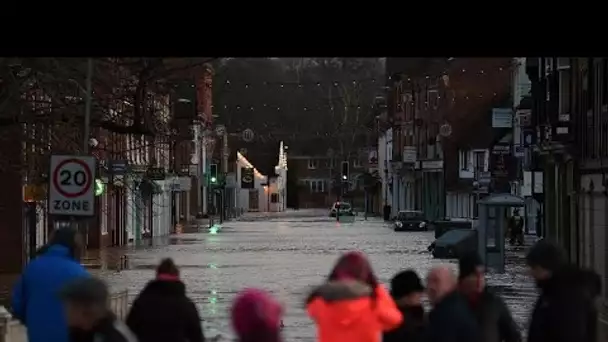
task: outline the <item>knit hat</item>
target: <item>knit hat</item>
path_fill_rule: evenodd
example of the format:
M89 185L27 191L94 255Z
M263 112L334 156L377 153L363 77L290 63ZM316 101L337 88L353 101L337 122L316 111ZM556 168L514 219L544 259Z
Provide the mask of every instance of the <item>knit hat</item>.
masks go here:
M268 293L262 290L256 289L245 289L237 295L231 310L232 324L235 331L241 341L246 340L277 340L280 333L281 326L282 306Z
M566 253L562 247L546 239L542 239L533 246L527 254L526 259L528 266L539 266L550 271L556 271L566 263Z
M179 280L179 269L171 258L164 258L156 268L156 277L158 280L162 280L175 281Z
M404 297L413 293L420 292L424 291L424 288L419 277L415 271L411 270L407 270L399 273L392 278L391 283L391 293L392 297L396 299Z
M478 253L473 252L463 255L459 260L459 279L462 279L471 275L475 273L478 267L483 267L484 263Z

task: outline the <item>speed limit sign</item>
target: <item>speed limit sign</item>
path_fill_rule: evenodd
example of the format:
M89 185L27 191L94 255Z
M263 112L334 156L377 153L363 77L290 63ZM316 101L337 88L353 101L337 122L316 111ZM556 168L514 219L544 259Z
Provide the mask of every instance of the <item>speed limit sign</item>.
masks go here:
M58 215L77 216L93 216L95 211L94 208L95 198L94 194L95 166L95 157L89 156L59 156L55 155L51 157L51 162L49 194L49 201L48 206L50 214Z

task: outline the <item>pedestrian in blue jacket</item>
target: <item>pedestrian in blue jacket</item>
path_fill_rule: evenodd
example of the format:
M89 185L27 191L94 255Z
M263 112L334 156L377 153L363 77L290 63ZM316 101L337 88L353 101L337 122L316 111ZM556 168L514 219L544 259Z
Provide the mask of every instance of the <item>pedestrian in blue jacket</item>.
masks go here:
M69 333L63 304L59 296L60 290L68 283L75 279L89 276L88 272L79 262L80 254L82 247L82 239L76 230L72 228L59 228L54 234L49 244L41 249L37 257L27 265L21 277L17 282L13 290L12 299L12 308L14 316L26 326L29 342L69 342Z

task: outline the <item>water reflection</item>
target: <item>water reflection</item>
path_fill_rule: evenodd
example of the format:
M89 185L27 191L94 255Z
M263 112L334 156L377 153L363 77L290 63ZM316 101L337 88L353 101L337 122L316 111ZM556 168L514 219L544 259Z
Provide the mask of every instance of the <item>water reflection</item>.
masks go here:
M211 337L220 332L223 336L231 336L228 315L230 304L237 292L246 287L259 287L268 290L284 303L286 311L284 332L286 341L314 341L314 328L303 308L303 302L311 287L322 281L340 253L355 249L361 250L368 254L381 281L387 283L394 273L401 269L414 268L424 277L429 268L446 261L432 259L426 248L433 240L433 232L396 233L381 221L357 219L354 223L339 223L327 217L323 210L322 217L285 218L268 221L238 222L225 222L220 230L214 234L208 231L180 236L167 246L141 249L130 252L129 257L131 268L120 273L108 275L109 281L115 287L128 289L135 295L154 274L154 267L162 257L172 257L179 266L190 296L197 305L204 320L204 327ZM529 309L531 302L523 303L516 298L507 298L508 303L519 312ZM517 279L509 281L517 292ZM519 321L523 322L526 315L522 314Z

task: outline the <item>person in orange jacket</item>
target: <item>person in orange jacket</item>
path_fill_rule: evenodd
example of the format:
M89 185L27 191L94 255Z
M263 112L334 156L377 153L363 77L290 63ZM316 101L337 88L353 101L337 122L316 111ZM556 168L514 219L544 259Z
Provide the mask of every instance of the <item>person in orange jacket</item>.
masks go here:
M382 332L391 330L399 326L403 320L402 315L386 289L378 281L366 257L361 252L349 252L340 258L325 283L314 290L307 300L306 306L309 316L316 322L318 342L381 342Z

